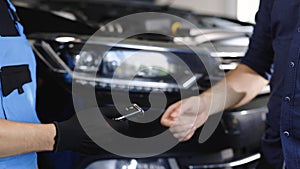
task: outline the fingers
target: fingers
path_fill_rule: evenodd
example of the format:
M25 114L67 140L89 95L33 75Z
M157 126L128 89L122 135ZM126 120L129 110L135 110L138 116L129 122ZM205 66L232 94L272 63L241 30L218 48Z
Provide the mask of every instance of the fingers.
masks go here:
M182 141L189 141L187 140L191 139L195 132L196 128L192 129L190 133L184 138L180 141L184 142Z
M180 125L172 126L170 129L171 132L174 133L182 133L187 132L187 131L192 129L193 127L194 126L190 124L186 124L184 125Z
M179 101L175 103L170 106L169 107L164 114L165 115L166 115L170 116L174 118L177 117L179 112L178 111L179 106L180 108L181 102L182 101Z
M178 139L180 141L186 141L190 139L193 135L196 129L196 128L192 126L194 125L189 124L187 125L180 125L172 126L170 129L170 130L174 137Z
M161 119L161 124L165 126L170 127L170 131L173 135L176 138L180 141L186 141L190 139L193 135L198 127L202 126L208 118L208 114L205 110L205 105L203 105L200 99L200 97L194 96L196 97L191 97L178 102L177 102L169 107L163 115Z
M161 124L167 127L169 127L173 125L176 120L176 117L177 119L179 112L178 114L178 110L177 112L179 105L180 107L181 102L180 101L170 106L169 107L163 115L161 119Z
M190 105L186 105L185 106L186 102L184 99L183 101L179 101L173 104L166 110L161 119L161 124L167 127L171 127L173 125L177 118L183 114L187 111L184 107L190 107Z
M203 124L207 119L205 114L204 113L196 114L190 113L187 113L180 115L170 128L170 131L173 135L176 138L180 141L186 141L190 139L194 134L197 128L203 125Z

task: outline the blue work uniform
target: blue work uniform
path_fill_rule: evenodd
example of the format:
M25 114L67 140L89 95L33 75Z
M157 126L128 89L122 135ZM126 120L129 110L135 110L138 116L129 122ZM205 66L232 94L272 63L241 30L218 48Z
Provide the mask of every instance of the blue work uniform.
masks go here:
M281 169L284 161L287 169L300 169L300 67L299 63L300 59L300 0L261 0L259 10L256 16L256 24L253 35L250 42L249 48L242 62L252 68L262 76L270 80L271 92L270 99L268 105L269 112L267 116L267 123L268 127L262 139L262 149L265 157L269 163L274 165L277 169Z
M14 6L10 2L6 2L10 8L9 12L14 22L18 35L14 36L4 36L0 34L0 75L1 79L0 109L0 118L18 122L40 123L35 109L36 107L36 64L33 52L23 32L23 27L13 16L13 12L15 12ZM0 158L0 169L37 169L37 157L36 153L27 153L29 154L20 155L4 158Z

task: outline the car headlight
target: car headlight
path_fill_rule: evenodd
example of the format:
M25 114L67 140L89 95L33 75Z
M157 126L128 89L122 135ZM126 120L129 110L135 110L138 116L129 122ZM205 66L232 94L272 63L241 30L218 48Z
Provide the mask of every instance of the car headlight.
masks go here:
M100 65L101 60L97 54L98 53L96 53L92 51L82 51L82 52L74 56L73 61L74 59L74 65L77 65L79 70L86 72L96 72L98 70L98 66Z
M52 71L63 74L68 74L72 79L79 83L95 85L99 87L126 88L149 91L155 89L166 91L178 91L181 89L197 89L197 81L205 76L207 67L218 70L218 65L211 56L211 65L204 66L199 57L188 49L169 47L169 48L146 45L145 46L138 44L133 45L124 43L118 46L113 46L110 50L106 50L111 43L98 42L94 44L85 44L78 40L75 37L72 41L66 42L57 41L57 38L42 38L32 38L31 43L35 52L38 56ZM208 58L207 55L203 57Z

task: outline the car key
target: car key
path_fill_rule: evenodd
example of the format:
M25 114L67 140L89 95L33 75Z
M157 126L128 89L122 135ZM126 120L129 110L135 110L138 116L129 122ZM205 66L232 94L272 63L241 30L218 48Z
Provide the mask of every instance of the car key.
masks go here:
M113 120L118 121L131 117L139 115L143 115L144 114L144 110L139 106L137 104L133 104L125 108L127 114L113 119Z

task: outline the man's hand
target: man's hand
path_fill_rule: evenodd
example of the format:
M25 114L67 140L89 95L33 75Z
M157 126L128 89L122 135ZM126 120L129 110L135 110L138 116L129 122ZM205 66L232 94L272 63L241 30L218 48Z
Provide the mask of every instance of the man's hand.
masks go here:
M169 107L164 114L161 119L161 124L167 127L170 127L170 130L175 138L176 138L180 141L186 141L190 139L193 135L197 128L198 128L204 124L208 118L208 113L206 105L202 99L201 100L201 96L194 96L177 102Z
M205 123L209 116L224 110L228 108L240 106L248 102L252 99L268 84L268 80L265 79L252 69L246 65L240 64L237 68L231 71L226 74L225 78L209 89L204 92L199 96L192 97L178 102L170 106L167 110L162 117L161 122L162 125L169 127L174 136L181 141L185 141L191 138L197 128L201 126Z

